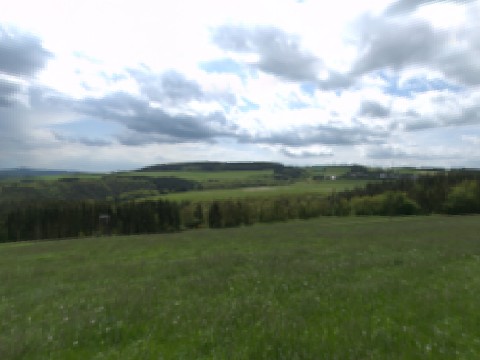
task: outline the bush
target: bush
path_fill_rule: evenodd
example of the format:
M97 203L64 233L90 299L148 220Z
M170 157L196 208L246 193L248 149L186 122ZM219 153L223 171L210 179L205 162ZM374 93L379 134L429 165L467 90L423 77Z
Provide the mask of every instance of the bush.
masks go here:
M452 188L447 197L444 207L445 212L449 214L455 214L480 213L480 187L478 182L473 180L467 180L463 182Z
M407 196L404 192L400 192L389 191L381 195L359 197L353 198L351 203L354 214L359 215L381 215L385 216L404 215L412 215L420 213L420 208L418 204Z

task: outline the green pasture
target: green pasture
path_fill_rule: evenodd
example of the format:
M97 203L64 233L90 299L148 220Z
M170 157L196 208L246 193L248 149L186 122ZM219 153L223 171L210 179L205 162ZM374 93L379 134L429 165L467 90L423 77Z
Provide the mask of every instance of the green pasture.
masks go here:
M400 218L328 218L219 230L198 230L166 235L90 238L0 245L0 359L354 359L478 359L480 355L478 296L480 288L480 216L449 217L432 216Z
M106 175L108 174L106 173L73 173L71 174L49 175L43 175L27 177L21 179L19 180L42 181L57 181L59 180L68 178L69 179L73 178L84 179L100 179ZM15 179L18 180L20 179Z
M316 167L312 167L308 168L308 172L313 176L340 176L345 174L350 171L351 166L314 166Z
M265 197L287 195L318 194L329 194L333 191L341 191L358 187L363 187L370 181L358 180L327 180L323 181L300 181L288 185L244 187L240 188L228 189L203 190L173 193L141 199L141 200L154 199L165 199L177 201L182 201L186 200L193 201L202 201L221 200L245 198L258 197Z
M269 177L273 176L273 170L238 170L236 171L162 171L146 172L142 171L134 172L125 172L117 173L118 176L134 176L157 177L177 177L189 180L199 181L218 180L230 180L245 179Z

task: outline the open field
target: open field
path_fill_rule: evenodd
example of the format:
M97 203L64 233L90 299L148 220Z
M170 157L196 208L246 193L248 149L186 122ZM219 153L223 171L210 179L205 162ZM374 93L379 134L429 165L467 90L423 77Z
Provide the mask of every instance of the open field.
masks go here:
M314 176L316 175L327 176L339 176L344 175L349 171L351 167L349 166L315 166L317 167L312 167L308 169L309 173Z
M147 199L165 199L177 201L187 200L194 201L203 201L220 200L244 198L254 197L290 195L315 194L329 194L333 191L341 191L358 187L364 187L367 183L373 181L355 180L336 180L334 181L327 180L323 181L300 181L289 185L271 186L259 186L229 189L209 190L205 190L182 192L174 193L152 197Z
M48 175L32 176L26 179L37 180L47 180L54 181L67 178L92 179L100 179L105 176L134 177L178 177L184 179L196 181L203 183L225 181L260 179L273 179L273 170L253 170L231 171L200 171L181 170L177 171L133 171L123 172L101 173L82 173L62 174Z
M135 176L158 177L178 177L190 180L202 182L215 180L219 181L224 180L237 180L257 178L273 178L273 170L238 170L236 171L160 171L150 172L142 171L117 173L118 176Z
M30 176L32 177L22 178L25 179L30 180L51 181L55 181L68 178L89 179L100 179L104 176L109 174L107 173L73 173L71 174L48 175Z
M0 359L352 359L477 359L480 355L478 296L480 288L480 216L447 217L431 216L403 218L330 218L217 230L200 230L167 235L135 236L1 244L0 252Z
M125 177L135 176L136 177L151 177L155 178L164 177L175 177L188 180L195 181L201 184L204 189L215 188L229 188L243 186L250 184L254 185L260 183L273 184L275 183L273 170L252 170L230 171L186 171L163 171L147 172L143 171L133 172L117 173L116 176Z

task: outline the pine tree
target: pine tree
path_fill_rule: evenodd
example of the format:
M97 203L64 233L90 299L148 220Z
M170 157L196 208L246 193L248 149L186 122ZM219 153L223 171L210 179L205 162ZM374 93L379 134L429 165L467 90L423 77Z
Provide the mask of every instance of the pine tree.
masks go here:
M208 218L210 228L220 228L222 225L222 219L220 207L218 202L214 201L211 205L209 211L209 220Z

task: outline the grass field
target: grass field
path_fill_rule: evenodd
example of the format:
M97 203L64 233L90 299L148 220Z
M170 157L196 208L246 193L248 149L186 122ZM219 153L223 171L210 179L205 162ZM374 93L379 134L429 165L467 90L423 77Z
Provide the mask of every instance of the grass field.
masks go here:
M396 359L476 359L480 357L478 295L480 291L480 216L450 217L432 216L404 218L329 218L220 230L201 230L165 235L135 236L2 244L0 250L0 359Z
M52 181L56 181L62 179L68 178L89 179L101 179L104 175L105 177L106 173L74 173L70 174L52 175L33 176L35 177L26 178L28 179L35 180Z
M317 166L315 167L309 168L309 171L311 175L336 176L340 176L345 174L349 171L351 167L349 166Z
M247 170L243 171L169 171L147 172L132 172L118 173L117 176L126 176L159 177L175 177L198 182L206 189L223 188L234 188L251 184L252 186L256 184L273 184L275 183L273 170Z
M273 170L260 170L250 171L247 170L243 171L158 171L154 172L134 171L111 173L78 173L54 175L45 175L30 177L31 180L47 180L54 181L66 178L93 179L99 179L108 175L124 177L129 177L133 176L138 177L174 177L206 183L214 181L229 181L238 180L261 179L273 179Z
M166 194L152 197L147 199L165 199L177 201L187 200L194 201L202 201L221 200L255 197L290 195L315 194L329 194L333 191L341 191L358 187L364 187L367 183L373 181L353 180L337 180L333 181L327 180L325 181L300 181L289 185L271 186L245 187L242 188L205 190L182 192ZM146 200L145 198L140 200Z
M257 178L273 178L273 170L245 170L243 171L168 171L146 172L130 172L118 173L118 176L134 176L157 177L179 177L184 179L202 182L214 180L220 181L225 180L237 180Z

